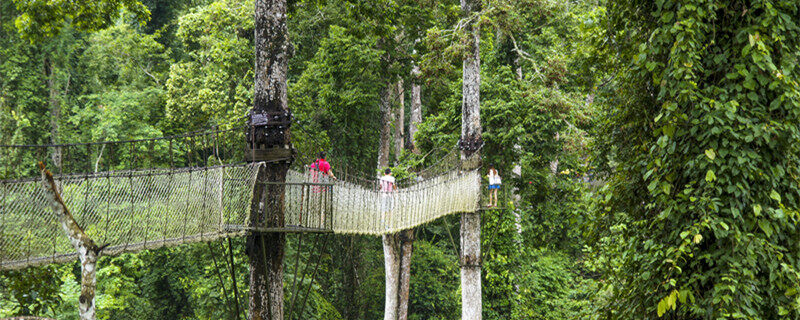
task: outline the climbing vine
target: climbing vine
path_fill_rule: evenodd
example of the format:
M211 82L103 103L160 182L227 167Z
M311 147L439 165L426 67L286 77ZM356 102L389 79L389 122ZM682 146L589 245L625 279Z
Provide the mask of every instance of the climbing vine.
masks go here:
M607 33L603 35L605 50L620 53L615 63L619 71L616 85L607 92L610 100L604 131L610 152L602 155L613 160L609 180L595 217L602 227L595 234L595 247L610 263L604 268L613 294L605 314L609 318L736 319L787 319L800 317L798 298L800 233L797 228L800 201L798 144L800 119L798 78L800 51L800 5L795 1L660 0L656 1L625 0L608 3Z

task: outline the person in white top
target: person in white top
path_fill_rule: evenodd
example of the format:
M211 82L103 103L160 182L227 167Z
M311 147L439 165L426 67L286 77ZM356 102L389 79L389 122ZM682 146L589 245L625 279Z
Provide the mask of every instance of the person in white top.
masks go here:
M393 209L393 199L392 195L397 188L395 182L396 182L395 178L391 174L391 169L387 168L384 172L384 176L379 179L379 187L381 202L382 223L383 223L385 228L388 229L387 220L389 212Z
M501 184L501 179L499 175L499 172L495 169L493 165L489 165L489 171L487 176L489 181L489 202L488 207L496 207L498 202L497 195L499 189Z

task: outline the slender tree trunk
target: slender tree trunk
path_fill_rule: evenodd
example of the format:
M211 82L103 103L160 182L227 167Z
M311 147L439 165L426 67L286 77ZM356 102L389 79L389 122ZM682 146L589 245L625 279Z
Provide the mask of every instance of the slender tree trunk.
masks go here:
M481 221L479 212L462 213L460 233L462 250L460 260L461 267L462 315L462 320L478 320L482 319L481 254L480 240L481 226ZM480 120L480 88L479 27L471 22L467 27L471 35L470 52L463 57L462 113L462 129L461 136L462 142L472 143L473 148L480 143L482 131ZM465 16L469 17L480 10L480 0L461 0L461 7ZM462 159L466 159L479 151L462 147ZM472 166L478 162L470 161Z
M522 244L521 243L522 228L521 223L521 216L519 210L515 209L513 213L515 220L515 226L518 236L515 238L518 239L518 245ZM521 200L521 196L520 196L518 188L514 187L512 191L513 196L515 205L518 205ZM512 173L515 177L521 177L522 169L519 163L518 163L513 166ZM515 144L513 148L517 150L521 149L521 145Z
M395 157L399 158L405 146L405 101L404 82L401 78L396 84L395 93L397 96L396 123L395 121L395 137L394 141L395 147Z
M64 203L57 186L52 175L45 167L43 163L39 162L39 167L41 172L43 189L45 189L45 194L54 212L58 217L63 230L69 239L72 245L78 253L81 264L81 293L79 297L79 314L81 320L94 320L96 317L95 297L97 261L101 252L104 247L98 247L95 243L83 230L77 223Z
M399 276L398 305L397 320L408 320L408 313L410 293L411 259L413 250L414 234L414 230L412 229L402 231L398 234L401 245L399 267L400 267Z
M50 134L50 140L51 144L59 144L59 122L61 114L61 108L59 96L59 92L57 86L56 71L52 61L50 58L45 58L44 62L48 89L48 100L50 108L50 123L51 127ZM60 147L54 147L51 156L52 162L56 170L61 171L62 167L62 151Z
M421 99L421 87L417 78L419 77L420 71L418 66L414 66L412 70L412 77L413 81L412 85L410 117L409 126L408 144L413 153L419 154L420 151L416 144L414 138L418 130L418 125L422 122Z
M522 80L523 75L522 73L522 69L520 61L520 54L522 53L517 52L515 57L514 58L515 69L517 77L517 80Z
M398 320L397 314L399 305L400 269L400 260L399 241L397 234L387 234L382 236L384 254L385 276L385 301L384 320Z
M400 276L399 285L398 320L407 320L410 294L411 260L413 251L414 235L414 229L402 231L400 234L401 246ZM421 121L421 110L420 87L415 78L412 86L412 101L409 128L409 134L408 145L414 153L419 154L420 152L415 143L413 138L418 126ZM412 72L412 76L414 79L419 73L419 68L415 66Z
M556 175L558 172L559 160L557 156L556 157L556 158L550 161L549 164L549 168L551 172L552 175ZM560 140L560 134L557 132L554 138L556 141Z
M286 0L255 0L255 66L253 111L274 112L288 112L287 95L288 45L289 45L286 21ZM250 295L249 308L250 320L283 320L283 268L285 237L283 233L251 233L246 238L250 268ZM258 184L255 191L250 220L255 226L284 227L284 186ZM290 161L268 163L258 174L259 181L267 181L280 182L285 181ZM289 127L279 129L271 128L270 134L279 136L283 143L282 147L291 148Z
M384 254L385 276L385 299L384 320L396 320L397 304L397 292L399 285L399 259L396 238L394 234L387 234L382 236L382 242ZM391 135L391 99L392 85L387 85L381 95L380 105L381 117L381 122L380 141L378 159L378 169L389 166Z
M378 169L388 167L390 156L391 120L391 103L390 99L391 91L391 86L387 85L381 93L380 102L381 124L378 157Z

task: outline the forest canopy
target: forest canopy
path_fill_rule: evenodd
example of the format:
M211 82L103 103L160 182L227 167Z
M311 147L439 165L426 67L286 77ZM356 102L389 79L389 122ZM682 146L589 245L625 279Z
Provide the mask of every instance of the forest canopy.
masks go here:
M302 161L325 150L333 169L346 168L377 177L383 105L390 107L392 135L389 166L402 179L453 151L460 138L462 105L462 61L472 44L466 26L474 22L480 33L480 114L483 130L482 163L496 167L503 178L502 210L483 212L482 310L484 319L800 319L800 184L800 25L800 3L792 0L618 0L482 0L480 12L465 16L457 1L346 1L288 1L288 105L295 117L290 138ZM154 138L210 128L237 129L254 103L254 1L214 0L161 0L43 1L0 1L0 145L73 143ZM246 319L248 263L244 238L235 238L101 258L98 265L97 316L102 319ZM328 251L313 254L316 241L289 235L285 254L301 262L285 266L284 284L296 283L309 291L304 310L293 314L297 319L377 319L383 317L383 250L374 236L331 236ZM415 229L408 319L459 319L460 313L458 218L448 216ZM0 272L0 318L27 315L78 320L79 262ZM34 171L35 157L0 159L1 166ZM297 277L314 261L321 269L314 279ZM288 302L296 293L285 286Z

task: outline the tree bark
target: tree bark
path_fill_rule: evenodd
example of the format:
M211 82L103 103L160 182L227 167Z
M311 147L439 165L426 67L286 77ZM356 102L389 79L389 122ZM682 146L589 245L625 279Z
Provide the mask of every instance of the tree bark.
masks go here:
M405 146L405 103L404 82L401 78L396 84L395 91L397 102L394 144L395 144L395 158L399 158Z
M384 320L398 320L399 296L400 278L400 260L399 241L397 234L387 234L382 236L384 255L385 277L385 301Z
M397 317L398 320L408 320L408 315L409 301L410 295L411 259L413 250L414 234L414 230L412 229L402 231L398 234L401 245L399 267L400 267L399 274L398 306Z
M47 79L48 93L48 100L50 108L50 123L51 127L50 134L50 140L51 144L58 144L59 140L59 122L61 114L61 108L58 89L57 90L56 76L56 72L51 59L46 57L44 61L45 67L45 71ZM54 147L51 156L52 163L56 169L60 172L62 168L62 151L60 147Z
M557 175L558 172L559 160L557 156L552 160L549 163L549 168L551 172L552 175ZM560 140L560 134L557 132L554 138L555 142Z
M408 140L408 145L413 153L419 154L420 151L416 144L414 138L418 130L418 125L422 122L421 99L421 87L417 78L419 77L420 71L418 66L414 66L412 70L412 77L413 81L412 85L410 117Z
M391 116L391 103L390 99L391 91L391 85L387 85L381 93L380 102L381 124L378 157L378 168L379 170L389 165L390 154Z
M461 258L462 316L462 320L480 320L482 316L481 265L481 249L480 245L481 221L478 211L469 213L462 213L460 233L461 239ZM462 127L461 140L475 142L480 141L482 130L480 120L480 70L479 27L473 23L469 23L466 28L470 34L470 42L469 52L463 57L462 112ZM480 0L461 0L461 7L464 14L468 18L480 10ZM461 156L465 160L479 151L462 149Z
M98 247L95 243L83 230L77 223L64 203L56 184L51 173L47 170L42 162L38 162L42 178L42 184L45 190L45 194L54 212L58 217L63 230L69 239L72 245L78 253L81 264L81 293L79 297L79 314L81 320L94 320L96 317L95 313L96 309L95 304L96 275L97 261L103 247Z
M288 38L286 19L286 0L255 0L255 65L253 111L288 112L287 100ZM250 320L283 320L283 268L285 237L284 233L259 233L249 232L246 240L250 265L250 295L249 308ZM250 214L251 226L270 227L284 227L284 185L256 186ZM289 166L289 161L268 163L258 173L258 181L284 182ZM282 131L269 132L280 135L286 148L291 148L289 127Z

